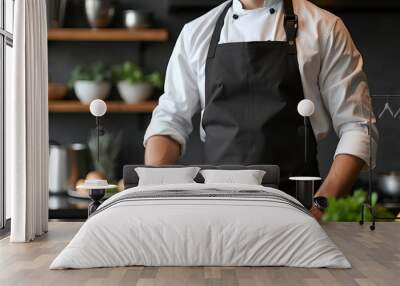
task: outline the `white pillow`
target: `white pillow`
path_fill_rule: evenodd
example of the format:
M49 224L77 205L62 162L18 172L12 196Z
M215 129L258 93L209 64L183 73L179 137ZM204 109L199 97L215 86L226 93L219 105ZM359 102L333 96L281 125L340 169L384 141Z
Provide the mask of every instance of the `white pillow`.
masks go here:
M204 178L206 183L231 183L238 184L257 185L262 185L262 180L266 172L261 170L223 170L209 169L205 169L200 172Z
M198 173L200 169L199 167L161 168L151 167L136 167L135 170L139 177L138 185L140 186L157 185L174 184L195 183L194 179Z

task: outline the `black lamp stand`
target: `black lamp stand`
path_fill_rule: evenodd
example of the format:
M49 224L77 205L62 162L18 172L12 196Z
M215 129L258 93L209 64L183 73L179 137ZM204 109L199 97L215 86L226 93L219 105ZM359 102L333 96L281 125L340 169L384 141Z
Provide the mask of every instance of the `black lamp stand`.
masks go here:
M95 212L100 205L102 200L105 195L105 189L90 189L89 192L89 196L92 201L89 206L88 209L88 216L89 216ZM96 120L97 150L97 161L99 164L100 160L100 136L104 135L104 130L101 125L100 122L100 117L96 116Z
M304 119L304 157L305 155L304 159L306 168L307 170L308 162L308 117L305 116Z
M88 208L88 216L91 216L97 209L100 206L102 198L104 197L105 193L105 189L90 189L89 192L89 196L92 201L89 205Z
M308 210L313 206L314 195L315 191L315 181L320 178L312 178L308 177L304 178L298 177L291 177L290 180L295 180L296 186L296 199L300 201ZM307 173L309 160L308 143L308 137L309 127L308 129L309 120L307 116L304 116L304 161L305 171L300 175L305 176L310 175Z
M370 226L370 230L375 230L376 217L376 213L375 206L372 206L372 191L373 193L372 187L373 189L372 182L373 177L372 164L372 106L371 109L369 113L368 131L369 137L369 176L368 181L369 179L369 184L367 198L366 202L363 203L361 207L361 218L359 222L361 226L362 225L364 224L364 217L365 209L367 209L370 211L372 218L372 223Z
M392 221L396 220L396 217L388 218L383 218L377 217L376 212L376 207L372 205L373 182L373 171L371 167L372 165L372 120L373 116L372 103L369 113L368 131L369 137L369 150L370 148L369 162L370 166L369 171L369 183L367 199L365 203L361 207L361 218L359 222L362 226L365 221L365 209L368 209L370 211L372 218L372 222L370 226L370 230L375 230L376 220L392 220ZM378 98L399 97L399 95L371 95L371 98Z

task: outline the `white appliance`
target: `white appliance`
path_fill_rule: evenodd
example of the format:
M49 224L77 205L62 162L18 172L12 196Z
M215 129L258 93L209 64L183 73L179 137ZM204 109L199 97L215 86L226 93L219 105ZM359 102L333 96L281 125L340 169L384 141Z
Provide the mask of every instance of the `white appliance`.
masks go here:
M52 193L61 193L66 191L68 183L68 155L67 148L63 146L59 145L50 145L49 162L49 191Z

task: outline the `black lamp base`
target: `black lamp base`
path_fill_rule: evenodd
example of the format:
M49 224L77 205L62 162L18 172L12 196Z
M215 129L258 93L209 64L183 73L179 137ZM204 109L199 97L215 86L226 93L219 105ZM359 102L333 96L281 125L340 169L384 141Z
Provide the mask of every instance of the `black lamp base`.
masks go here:
M296 199L301 202L304 206L305 208L310 209L313 205L313 200L315 192L314 188L315 182L313 181L302 181L298 180L300 181L296 181Z
M89 197L91 198L92 202L89 206L88 209L88 216L91 216L97 209L100 205L101 204L101 200L105 195L105 189L90 189L89 192Z
M320 177L303 176L299 176L301 177L290 177L289 180L294 181L295 181L296 185L296 199L301 203L302 203L305 208L310 209L311 209L314 204L315 186L318 181L322 181Z

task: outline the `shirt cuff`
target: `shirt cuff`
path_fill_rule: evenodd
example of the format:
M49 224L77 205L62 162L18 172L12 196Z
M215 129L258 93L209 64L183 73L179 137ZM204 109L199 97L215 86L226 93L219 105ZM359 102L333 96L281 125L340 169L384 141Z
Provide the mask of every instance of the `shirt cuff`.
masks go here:
M371 142L372 162L372 166L368 166L370 165L370 139L368 133L362 131L356 130L358 131L348 131L342 134L335 153L334 157L341 154L347 154L352 155L361 159L365 162L363 170L367 170L371 167L373 169L376 165L376 160L377 142L373 137Z
M143 142L144 147L146 147L148 139L153 136L158 135L162 135L171 137L174 140L180 144L180 156L184 155L186 151L186 140L184 136L183 136L175 129L169 124L158 122L156 123L158 124L152 124L151 122L146 131Z

